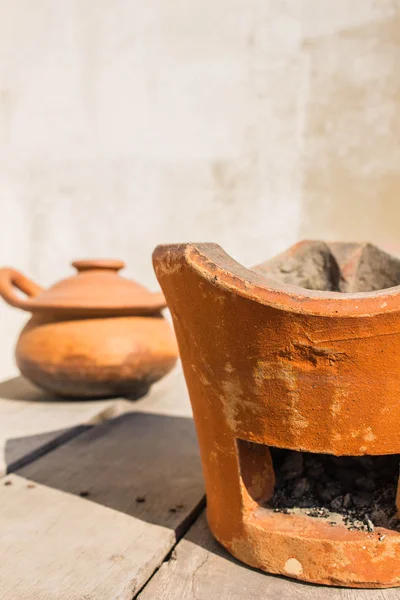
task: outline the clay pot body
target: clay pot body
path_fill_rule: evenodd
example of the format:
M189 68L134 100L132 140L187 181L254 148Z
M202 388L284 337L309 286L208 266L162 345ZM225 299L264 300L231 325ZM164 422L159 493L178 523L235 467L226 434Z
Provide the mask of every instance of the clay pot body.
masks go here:
M345 456L400 454L400 372L398 364L400 347L400 262L382 255L376 282L368 267L372 247L334 244L320 252L306 275L304 267L311 246L305 243L296 246L280 257L253 270L244 269L215 244L190 244L159 246L152 255L155 270L172 314L197 429L206 486L208 523L214 535L234 556L254 567L314 583L358 587L384 587L400 585L400 533L394 529L376 528L373 534L330 526L328 522L303 515L277 513L264 507L274 492L275 477L270 448Z
M166 305L162 294L152 294L137 284L121 277L116 273L123 265L118 261L79 261L74 263L78 270L78 275L58 283L46 292L19 273L11 269L0 269L0 293L11 305L33 312L32 316L20 334L15 351L17 365L24 376L38 386L51 393L65 397L97 398L122 395L136 397L144 393L152 383L166 374L175 364L177 357L177 349L173 331L159 311ZM13 290L14 286L25 292L29 298L21 299Z

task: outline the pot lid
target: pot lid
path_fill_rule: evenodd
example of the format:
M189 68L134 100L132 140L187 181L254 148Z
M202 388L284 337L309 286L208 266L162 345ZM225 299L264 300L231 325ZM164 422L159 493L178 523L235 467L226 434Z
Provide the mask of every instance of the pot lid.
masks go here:
M83 316L110 315L134 315L155 313L166 306L165 298L162 293L152 293L138 283L120 276L118 272L125 267L124 262L119 260L101 259L87 259L85 260L76 260L71 265L77 269L77 274L61 281L31 297L24 308L32 312L38 312L42 311L76 313Z

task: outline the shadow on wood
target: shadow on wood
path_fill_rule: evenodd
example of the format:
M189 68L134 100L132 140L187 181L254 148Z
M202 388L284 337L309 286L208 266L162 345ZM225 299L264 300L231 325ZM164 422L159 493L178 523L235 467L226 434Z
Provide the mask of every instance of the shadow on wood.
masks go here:
M91 425L111 419L125 411L134 409L135 403L124 399L71 401L52 398L31 385L28 381L21 377L17 377L0 383L0 476L12 471L70 439Z
M213 599L224 600L290 600L399 600L399 590L395 588L382 590L336 588L306 583L268 574L250 567L236 560L216 542L208 528L204 513L196 522L183 539L179 542L169 560L163 562L160 568L139 595L138 600L205 600Z
M87 430L89 426L80 425L75 427L31 435L18 438L13 438L6 441L4 451L4 457L6 468L6 473L10 473L15 471L25 465L68 441L83 432Z
M23 377L19 376L0 382L0 398L6 400L11 400L38 402L52 402L57 400L56 398L40 390L31 384Z
M111 400L117 397L115 396L101 398L73 397L59 397L51 394L35 386L22 376L19 376L0 382L0 398L6 400L37 402L41 404L46 402L51 403L63 402L67 401L73 403L92 403ZM150 385L146 385L138 386L135 392L124 398L130 401L135 401L141 399L149 393Z
M18 474L35 482L73 494L151 523L177 530L185 527L186 520L195 518L203 506L204 490L196 436L192 419L180 417L136 412L123 415L87 431L30 464L18 470Z

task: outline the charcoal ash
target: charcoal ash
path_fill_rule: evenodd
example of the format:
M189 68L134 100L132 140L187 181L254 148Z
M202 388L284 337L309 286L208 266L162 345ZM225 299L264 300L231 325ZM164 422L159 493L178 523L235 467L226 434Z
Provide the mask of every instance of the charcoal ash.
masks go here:
M343 524L350 530L373 532L376 527L400 529L400 523L396 516L396 497L400 455L347 457L337 457L325 454L314 454L271 448L276 480L274 495L266 505L275 511L287 514L301 512L311 517L325 519L333 526Z

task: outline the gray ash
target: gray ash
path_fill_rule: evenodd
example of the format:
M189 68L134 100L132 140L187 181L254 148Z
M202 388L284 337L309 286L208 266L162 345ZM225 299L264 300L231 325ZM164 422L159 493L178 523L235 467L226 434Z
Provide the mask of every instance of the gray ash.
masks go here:
M400 523L396 517L396 495L399 472L399 455L350 457L336 457L331 455L306 453L270 448L276 477L276 483L273 498L265 505L277 512L289 513L300 512L312 517L325 519L333 526L343 523L349 530L359 530L371 532L377 527L396 529Z

